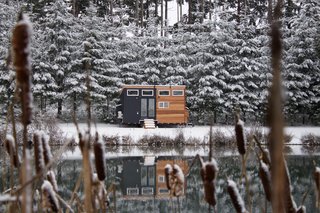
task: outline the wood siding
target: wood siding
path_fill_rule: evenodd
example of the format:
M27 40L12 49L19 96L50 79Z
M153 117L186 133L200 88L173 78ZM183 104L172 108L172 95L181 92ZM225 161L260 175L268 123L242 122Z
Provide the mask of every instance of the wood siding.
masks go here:
M188 121L188 113L186 113L186 103L185 86L156 86L157 93L156 94L156 100L157 104L156 109L157 115L156 113L156 118L159 124L186 124ZM173 96L173 91L176 90L182 90L184 95L180 96ZM161 90L166 90L170 91L170 92L169 96L163 96L159 95L159 91L163 91ZM161 102L168 102L169 104L168 108L160 108L159 103Z

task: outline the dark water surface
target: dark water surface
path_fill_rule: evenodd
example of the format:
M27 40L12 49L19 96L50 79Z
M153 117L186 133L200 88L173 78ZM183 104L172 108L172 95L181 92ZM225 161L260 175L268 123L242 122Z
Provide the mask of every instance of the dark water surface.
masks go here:
M113 155L109 155L107 150L106 168L107 172L107 177L105 181L106 189L109 189L110 207L109 212L152 212L209 212L208 207L204 200L204 195L203 184L200 175L200 164L198 160L191 166L194 158L192 154L188 156L173 156L157 152L156 156L153 156L148 153L148 157L144 156L125 156L117 157ZM246 168L247 175L249 179L249 186L251 199L245 191L245 183L240 184L241 166L241 160L240 156L234 155L225 156L220 153L216 159L219 167L219 171L216 183L217 203L216 212L235 212L227 191L226 177L232 179L238 183L240 193L245 200L246 207L249 209L249 200L252 200L252 212L262 212L266 205L269 213L271 211L271 205L265 201L263 190L257 171L258 167L258 163L255 155L249 156ZM294 199L298 206L301 204L304 193L308 192L304 202L308 212L316 212L313 174L314 162L320 166L320 157L317 155L304 154L306 155L287 155L286 157L291 179ZM60 196L69 201L77 180L82 169L82 163L81 159L71 158L61 158L54 166ZM188 174L185 179L184 195L178 199L172 198L167 194L164 186L163 177L164 165L168 163L172 164L176 163L182 167L185 174ZM10 174L10 168L8 164L7 154L0 147L0 178L0 193L9 188ZM83 196L82 191L82 187L80 187L79 197ZM115 186L115 191L111 190L111 185Z

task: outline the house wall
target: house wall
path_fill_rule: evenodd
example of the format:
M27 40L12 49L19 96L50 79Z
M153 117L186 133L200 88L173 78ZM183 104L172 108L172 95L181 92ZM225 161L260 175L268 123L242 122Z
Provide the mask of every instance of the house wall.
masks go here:
M159 124L183 124L187 123L188 118L187 116L186 103L185 86L158 86L156 87L157 91L157 96L156 100L157 104L156 108L157 114L156 118ZM158 92L162 90L169 90L171 95L167 96L160 96ZM183 96L173 96L173 91L176 90L183 90ZM160 102L168 102L170 107L166 108L160 108Z

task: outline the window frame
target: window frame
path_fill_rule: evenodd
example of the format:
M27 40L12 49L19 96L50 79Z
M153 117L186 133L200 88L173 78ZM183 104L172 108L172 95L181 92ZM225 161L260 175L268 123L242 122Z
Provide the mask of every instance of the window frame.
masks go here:
M184 96L184 90L172 90L172 96ZM180 95L175 95L174 92L182 92L182 94Z
M158 93L159 96L170 96L170 90L159 90ZM163 95L159 94L162 92L168 92L168 95Z
M165 176L163 175L158 175L158 182L161 183L165 183Z
M127 89L127 96L134 97L139 96L139 89ZM138 94L134 95L128 93L132 91L136 91L137 93Z
M158 107L161 109L164 109L169 108L170 104L168 101L159 101L161 102L157 102L159 103ZM164 105L167 104L167 107Z
M142 96L149 97L155 96L154 95L154 90L149 89L146 89L142 90ZM153 92L152 93L151 95L147 95L143 93L147 91L149 92Z

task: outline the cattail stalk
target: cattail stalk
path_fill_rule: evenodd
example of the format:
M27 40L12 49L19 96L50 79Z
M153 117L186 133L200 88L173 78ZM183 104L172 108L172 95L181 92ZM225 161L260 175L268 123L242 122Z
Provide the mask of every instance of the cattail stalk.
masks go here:
M269 148L271 156L271 165L272 193L272 208L273 212L285 212L285 206L283 202L283 198L287 196L286 193L285 182L285 172L283 151L284 135L283 131L284 125L284 120L282 111L283 109L283 105L281 83L281 71L282 49L282 44L280 28L280 18L282 14L281 10L283 5L283 0L278 0L274 10L274 19L271 25L271 45L272 65L273 75L272 84L269 92L268 111L267 116L268 120L268 124L270 127Z
M83 137L81 133L79 133L79 143L82 154L83 155L82 159L83 169L82 167L84 182L84 190L85 198L84 203L86 213L87 212L93 212L92 199L92 168L90 158L90 133L87 133L87 137Z

